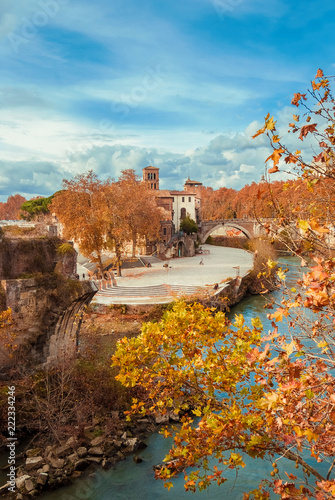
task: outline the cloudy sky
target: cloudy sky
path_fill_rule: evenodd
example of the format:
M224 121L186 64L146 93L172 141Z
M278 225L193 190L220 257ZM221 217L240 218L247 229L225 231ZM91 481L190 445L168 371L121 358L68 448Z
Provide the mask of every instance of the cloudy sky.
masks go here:
M94 0L1 0L0 9L0 148L0 201L5 201L8 195L19 193L28 198L38 195L48 196L60 188L62 179L93 169L100 178L117 177L122 169L133 168L140 174L142 168L150 164L161 167L161 188L181 188L187 176L217 188L223 186L237 188L259 179L264 172L264 160L270 153L264 139L251 140L252 133L261 126L265 115L270 111L283 124L289 122L292 112L290 103L293 92L304 91L320 66L328 76L335 73L334 39L335 25L335 2L330 0L318 3L308 0Z

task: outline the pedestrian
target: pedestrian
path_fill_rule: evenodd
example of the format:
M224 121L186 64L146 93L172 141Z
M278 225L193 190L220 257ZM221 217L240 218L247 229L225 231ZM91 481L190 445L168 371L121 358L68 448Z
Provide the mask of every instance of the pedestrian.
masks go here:
M204 265L203 259L202 257L199 263L199 265Z

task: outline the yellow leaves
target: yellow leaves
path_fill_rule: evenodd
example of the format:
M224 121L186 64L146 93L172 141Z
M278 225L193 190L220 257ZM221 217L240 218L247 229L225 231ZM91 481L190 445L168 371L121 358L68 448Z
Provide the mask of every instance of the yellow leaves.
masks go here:
M273 117L270 118L270 114L266 114L268 115L265 118L265 125L255 133L252 137L253 139L264 133L264 132L268 130L270 131L275 130L275 126L276 122L273 119Z
M270 270L275 268L277 264L276 262L271 260L272 259L268 259L267 263L266 264L267 266Z
M293 119L297 122L298 122L300 117L298 116L300 115L294 115L293 113Z
M296 349L294 341L293 341L289 344L285 344L283 347L287 355L290 356Z
M263 327L262 323L259 318L260 317L256 317L251 319L251 323L253 327L259 329L263 329Z
M278 278L282 281L285 281L286 277L286 276L282 269L280 268L277 272L277 274L276 272Z
M278 406L279 398L279 394L274 391L273 392L267 393L265 394L263 400L261 401L261 405L262 407L264 403L265 407L266 405L268 410L274 409Z
M272 117L268 119L266 119L265 124L266 129L269 130L273 130L275 129L275 125L276 123L273 119L273 117Z
M322 353L324 353L328 351L329 350L328 346L328 342L326 341L321 341L317 343L317 347L322 348Z
M298 227L304 231L305 233L309 228L309 222L306 220L298 219Z
M288 314L287 310L281 307L279 307L275 312L269 315L269 319L272 319L276 321L280 321L280 323L283 319L283 316L287 316Z
M229 460L229 463L234 465L234 467L238 466L245 467L245 463L244 463L241 455L237 453L231 453Z
M305 429L307 430L304 430L303 434L307 439L310 442L314 440L316 443L317 439L318 441L319 435L315 433L311 430L309 429Z

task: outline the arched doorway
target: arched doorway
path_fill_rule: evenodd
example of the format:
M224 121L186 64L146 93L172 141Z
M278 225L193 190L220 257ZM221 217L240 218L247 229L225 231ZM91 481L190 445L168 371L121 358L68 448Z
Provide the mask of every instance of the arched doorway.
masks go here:
M177 257L183 257L185 254L184 247L184 243L181 241L178 242L177 253Z

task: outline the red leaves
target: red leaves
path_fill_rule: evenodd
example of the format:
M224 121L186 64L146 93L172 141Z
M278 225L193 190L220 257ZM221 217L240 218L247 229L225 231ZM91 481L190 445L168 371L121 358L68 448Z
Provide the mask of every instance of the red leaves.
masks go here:
M296 93L294 93L294 98L292 99L291 104L296 106L299 107L300 101L303 97L304 100L307 100L306 94Z
M308 135L308 133L315 132L317 129L316 130L317 124L315 123L310 125L305 125L301 127L300 132L300 134L299 139L304 140L302 139Z

